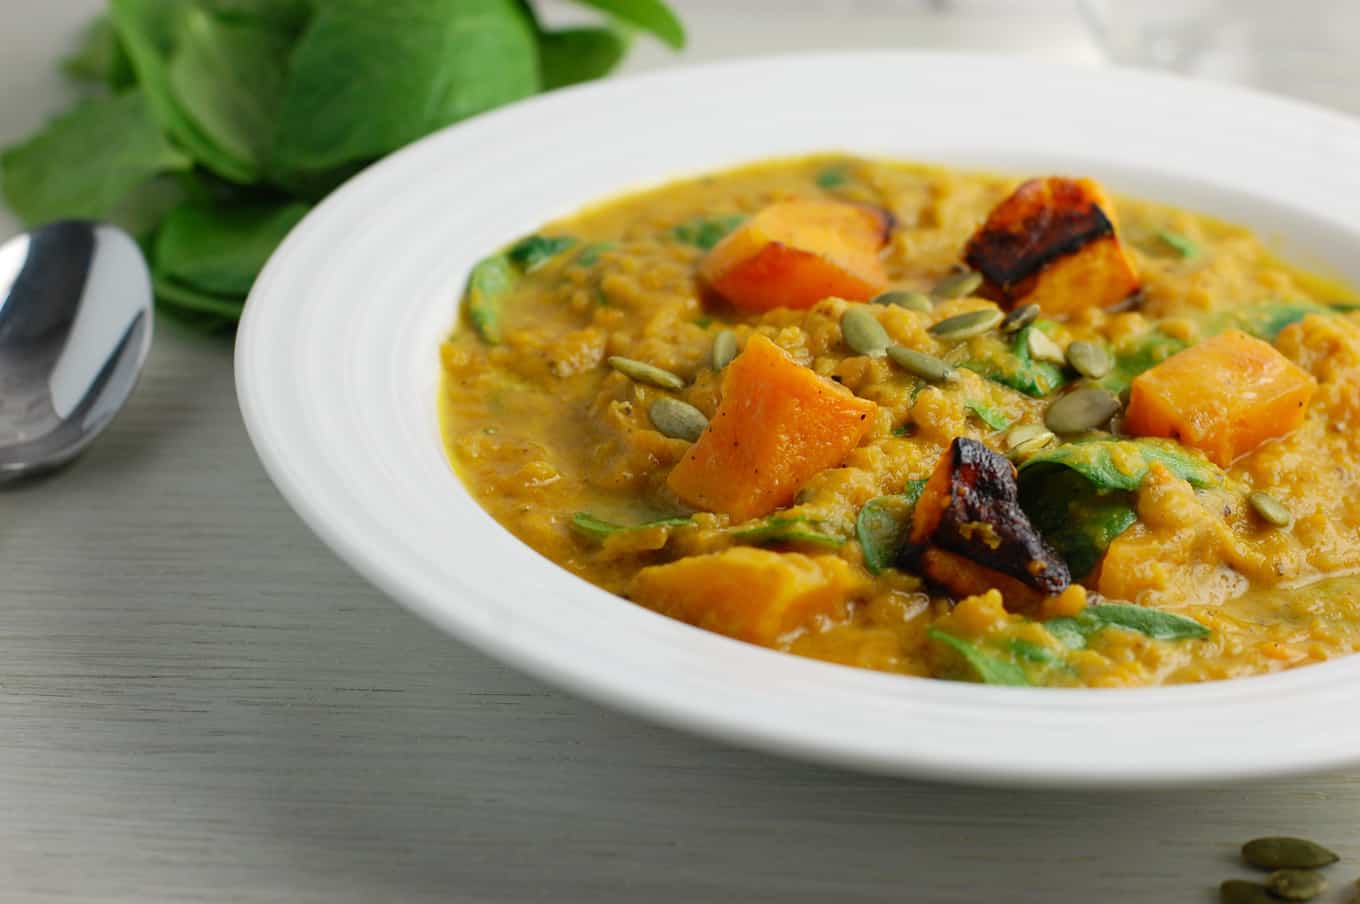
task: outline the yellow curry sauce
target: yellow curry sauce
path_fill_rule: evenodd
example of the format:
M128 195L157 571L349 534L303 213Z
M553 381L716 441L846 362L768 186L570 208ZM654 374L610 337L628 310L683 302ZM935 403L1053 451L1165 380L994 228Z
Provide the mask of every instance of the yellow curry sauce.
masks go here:
M1072 588L1018 612L995 589L956 601L900 558L871 574L857 530L866 503L888 496L889 512L905 507L957 437L971 438L1005 453L1017 425L1042 425L1053 400L1081 383L1072 369L1054 364L1063 384L1037 396L1006 384L1014 337L996 331L948 342L927 329L944 318L994 305L983 297L937 298L926 310L828 297L803 310L746 311L712 298L696 275L710 247L743 219L779 200L828 198L890 211L894 223L880 257L890 289L926 292L962 265L963 248L1019 180L896 162L827 157L778 160L690 180L612 201L546 226L481 288L496 295L494 344L473 328L457 328L443 347L442 428L453 464L479 503L501 524L546 557L605 589L722 631L724 614L708 616L659 604L640 577L644 569L737 547L767 551L785 557L791 580L822 581L812 613L781 634L746 632L745 638L803 656L903 674L1050 686L1135 686L1212 680L1286 669L1360 650L1360 315L1347 313L1353 292L1280 262L1247 230L1178 209L1116 198L1111 218L1142 288L1129 304L1089 307L1041 322L1060 349L1078 339L1108 348L1127 400L1127 378L1231 324L1272 344L1317 382L1301 426L1218 469L1194 449L1181 467L1142 455L1125 442L1117 415L1105 431L1063 438L1076 459L1043 472L1010 452L1019 464L1022 501L1066 488L1094 473L1095 526L1075 542L1081 566L1096 561ZM669 438L654 429L649 407L658 398L671 397L713 418L722 400L723 375L713 366L716 337L729 328L741 349L763 334L796 362L875 404L867 431L839 465L819 471L773 514L735 524L725 513L694 511L666 483L691 439ZM939 357L955 367L950 382L926 383L886 358L857 354L845 345L841 317L852 307L868 308L895 344ZM1173 618L1172 624L1094 626L1084 614L1121 600ZM609 356L625 356L679 375L683 389L662 389L610 368ZM1246 501L1257 490L1286 503L1289 526L1269 525ZM728 557L744 595L765 586L744 568L766 551ZM693 579L733 606L722 570L691 568ZM1098 482L1136 479L1135 489L1111 490Z

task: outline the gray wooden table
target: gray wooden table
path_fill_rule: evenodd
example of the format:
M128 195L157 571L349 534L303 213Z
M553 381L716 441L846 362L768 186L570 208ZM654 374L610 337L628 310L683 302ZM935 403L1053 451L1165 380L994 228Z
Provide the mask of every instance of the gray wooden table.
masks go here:
M162 322L141 388L109 433L74 469L0 498L0 900L49 902L688 901L1209 901L1216 880L1234 872L1234 845L1254 834L1292 830L1327 840L1353 860L1337 869L1337 886L1360 871L1360 773L1218 789L1135 795L997 792L865 777L736 750L626 718L545 687L426 627L361 581L316 540L284 504L257 463L235 407L229 339L203 340ZM7 0L26 8L0 31L0 142L23 134L64 99L48 64L96 2ZM875 22L777 24L773 34L742 13L694 2L695 57L722 55L745 45L812 46L884 35ZM1084 55L1070 33L1054 26L1036 38L1053 54ZM663 52L644 47L636 67L665 61ZM977 39L983 45L1005 40L999 29Z

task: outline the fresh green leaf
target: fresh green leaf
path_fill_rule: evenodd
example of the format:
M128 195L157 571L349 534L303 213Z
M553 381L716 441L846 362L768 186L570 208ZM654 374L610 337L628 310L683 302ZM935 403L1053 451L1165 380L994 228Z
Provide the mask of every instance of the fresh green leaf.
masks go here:
M630 526L620 525L600 519L587 512L577 512L572 517L570 525L573 530L586 539L599 542L616 533L655 527L670 527L687 525L692 523L691 519L684 517L667 518Z
M677 17L662 0L578 0L578 2L604 12L621 21L651 33L675 49L681 49L685 46L686 38L684 27Z
M1187 237L1171 230L1161 229L1156 232L1157 238L1183 259L1190 260L1197 258L1203 253L1199 245Z
M257 180L259 173L250 163L227 152L206 135L181 107L176 99L171 78L172 56L186 17L194 7L181 0L110 0L110 10L114 27L135 71L139 88L145 95L155 119L163 130L200 165L233 182L248 184Z
M670 234L676 239L708 251L734 229L748 218L743 214L732 214L710 218L702 217L689 220L673 228Z
M547 237L534 234L521 240L511 247L508 253L509 260L526 273L533 272L558 255L574 246L577 240L570 236L561 236Z
M325 173L383 156L431 132L481 112L535 93L539 89L538 54L534 22L515 0L335 0L321 5L292 53L288 82L281 104L273 170L287 180L297 173Z
M832 548L839 548L844 542L843 538L823 532L820 523L801 517L787 517L771 516L755 526L729 531L728 536L737 542L754 545L800 542Z
M861 509L856 520L856 536L860 544L866 566L871 573L877 574L899 561L908 543L915 504L924 488L926 480L909 480L900 494L882 496L869 500Z
M1222 486L1226 480L1224 474L1200 453L1165 439L1144 438L1131 440L1091 440L1064 444L1036 453L1019 467L1022 489L1027 480L1033 481L1047 469L1062 467L1074 470L1099 489L1110 490L1135 491L1141 486L1152 462L1159 462L1175 474L1198 488Z
M212 294L243 297L248 294L261 269L285 237L309 211L308 205L296 202L225 205L189 200L175 208L165 220L156 237L153 264L157 273L181 285Z
M970 342L974 357L960 365L996 382L1035 398L1042 398L1068 382L1062 368L1050 362L1033 360L1029 350L1028 338L1030 331L1040 328L1038 324L1031 324L1009 339L999 335L989 335Z
M576 257L574 264L583 267L593 267L598 261L601 254L614 248L616 244L607 240L587 245Z
M539 62L543 90L550 90L603 77L615 69L628 50L628 37L612 28L576 28L540 33L538 42Z
M314 4L313 0L194 0L198 6L219 19L229 22L238 22L266 26L277 32L294 38L299 36L311 18Z
M151 117L146 98L136 91L118 95L89 98L24 143L0 154L4 193L9 206L29 225L64 218L106 219L140 184L160 173L187 169L192 161L167 141Z
M153 286L158 301L163 305L230 321L238 320L242 312L245 301L244 297L225 297L178 284L162 276L153 275Z
M964 407L973 414L983 423L994 431L999 431L1007 429L1011 422L1006 416L996 409L984 403L972 400L965 400Z
M112 24L106 16L101 16L93 21L84 34L81 47L62 63L62 69L71 78L77 81L101 84L117 93L136 83L131 64L120 44Z
M1207 337L1235 328L1271 343L1282 330L1312 314L1328 315L1334 313L1326 306L1311 301L1273 301L1239 306L1204 316L1200 325L1202 334Z
M839 187L847 183L850 179L847 165L842 163L829 166L821 170L815 177L815 182L820 188L828 190Z
M1083 610L1083 616L1105 626L1116 626L1139 632L1151 638L1170 640L1203 638L1210 635L1210 630L1198 621L1166 611L1144 606L1121 603L1102 603Z
M1135 631L1154 639L1165 640L1199 639L1210 635L1210 630L1195 620L1156 608L1123 603L1103 603L1087 607L1076 615L1059 617L1044 622L1045 630L1070 648L1083 648L1093 634L1110 627L1116 627Z
M1098 381L1100 386L1118 394L1128 389L1135 377L1188 346L1185 342L1155 330L1125 342L1113 350L1114 365L1109 373Z
M1113 541L1137 521L1132 493L1099 489L1077 471L1064 468L1048 468L1032 472L1021 482L1020 505L1043 538L1066 561L1074 578L1079 580L1090 574Z
M930 638L954 651L968 667L975 679L986 684L1012 686L1028 686L1030 683L1024 671L1019 665L982 650L978 646L932 626L926 630Z
M1011 638L1007 645L1014 657L1025 661L1052 667L1066 667L1066 663L1055 653L1039 645L1020 638Z
M264 171L271 150L278 117L278 108L285 84L288 57L294 38L261 21L221 19L193 6L180 19L180 27L169 65L169 83L177 105L208 141L255 177Z
M464 308L470 323L486 343L493 345L501 341L501 304L505 295L515 288L517 273L505 254L498 254L484 259L475 265L470 273L464 297Z

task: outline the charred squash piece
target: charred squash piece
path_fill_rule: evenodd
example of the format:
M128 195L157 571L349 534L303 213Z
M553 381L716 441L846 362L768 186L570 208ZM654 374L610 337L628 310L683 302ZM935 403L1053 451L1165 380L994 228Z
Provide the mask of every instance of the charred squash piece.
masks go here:
M945 589L957 600L982 595L991 589L999 590L1009 610L1033 611L1038 607L1047 596L1013 577L979 564L959 554L936 547L929 547L921 554L920 565L922 575L932 584Z
M1007 458L975 440L956 437L930 477L915 508L911 542L926 549L921 558L928 577L957 597L975 595L996 586L1011 604L1037 602L1037 596L1057 594L1071 583L1069 569L1055 551L1042 539L1018 503L1017 471ZM991 581L987 572L995 572L1007 582ZM1017 583L1030 592L1020 595Z
M1098 185L1092 180L1051 177L1026 181L992 210L984 225L972 236L965 250L966 262L985 277L984 293L1008 306L1035 303L1047 316L1064 317L1086 307L1107 307L1120 303L1139 288L1139 280L1116 235L1113 208Z
M892 218L885 211L867 205L827 200L791 200L774 203L760 211L714 246L700 265L700 276L717 293L736 307L751 311L764 311L779 307L806 308L829 296L864 301L883 291L888 281L879 256L892 228Z
M1230 330L1173 355L1133 379L1124 427L1133 435L1166 437L1204 452L1210 460L1223 468L1266 441L1290 434L1304 422L1308 405L1317 387L1317 381L1271 345L1238 330Z

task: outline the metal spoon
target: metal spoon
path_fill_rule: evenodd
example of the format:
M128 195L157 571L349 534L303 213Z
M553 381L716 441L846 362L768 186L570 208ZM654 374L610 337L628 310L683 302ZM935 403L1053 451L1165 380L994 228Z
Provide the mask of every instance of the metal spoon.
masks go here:
M151 344L153 294L147 265L135 241L114 226L65 220L20 235L0 245L0 482L57 468L75 458L105 429L130 396Z

